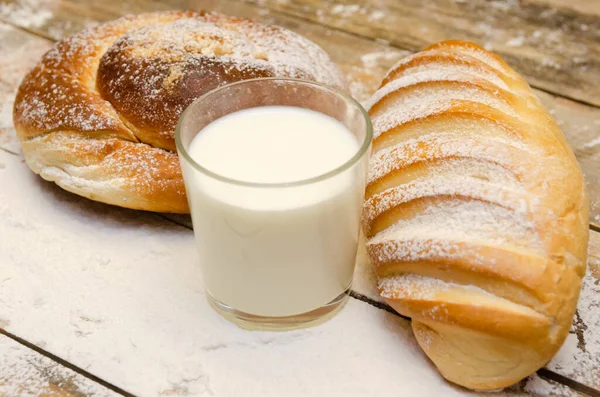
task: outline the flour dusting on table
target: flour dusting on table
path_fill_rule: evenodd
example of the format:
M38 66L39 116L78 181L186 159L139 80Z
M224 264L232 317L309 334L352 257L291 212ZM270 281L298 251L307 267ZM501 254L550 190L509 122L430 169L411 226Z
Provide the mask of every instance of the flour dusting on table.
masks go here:
M581 395L568 387L561 384L543 379L536 374L532 374L527 380L523 389L529 393L536 397L579 397Z
M45 357L5 336L0 335L0 396L11 396L30 397L44 395L60 395L79 396L110 397L118 395L110 390Z
M0 160L6 161L7 172L0 170L0 205L0 236L9 236L0 240L0 263L10 265L0 267L0 302L0 318L10 321L7 330L25 339L44 345L44 349L136 395L153 396L174 394L230 396L241 395L281 396L302 384L301 395L326 396L384 396L399 390L418 391L420 397L459 397L465 394L444 381L419 348L406 321L355 299L350 299L345 309L322 326L286 333L250 332L241 330L219 317L205 301L192 232L161 220L155 215L110 207L74 196L36 178L18 158L0 152ZM373 286L356 284L361 292ZM5 192L23 192L18 198Z
M12 118L13 104L17 89L23 77L35 64L44 52L50 48L51 43L44 39L23 32L11 26L0 23L0 52L2 56L0 60L0 149L13 153L18 153L20 149L13 126Z
M593 271L600 272L600 257L590 257L587 273L583 280L583 285L579 300L577 313L570 333L561 349L550 363L549 368L564 375L580 381L593 388L600 389L600 279L593 275Z
M13 23L26 28L36 28L42 26L53 17L52 6L53 8L53 0L18 0L10 3L0 3L0 17L9 20Z
M348 80L350 91L353 97L360 101L361 103L365 103L378 88L388 69L398 61L411 53L411 52L397 49L390 47L385 48L383 44L378 43L376 51L364 53L360 57L360 65L355 65L351 67L347 67L346 79Z

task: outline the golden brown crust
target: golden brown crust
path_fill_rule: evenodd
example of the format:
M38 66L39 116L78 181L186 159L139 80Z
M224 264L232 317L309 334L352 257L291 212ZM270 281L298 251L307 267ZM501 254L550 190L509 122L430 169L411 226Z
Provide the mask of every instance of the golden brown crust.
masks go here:
M364 233L369 237L367 249L378 274L380 293L396 311L413 318L413 329L420 345L447 379L472 389L495 389L507 386L529 375L549 361L561 345L569 331L586 265L587 229L587 199L580 169L559 128L539 103L524 80L498 57L471 43L449 41L436 44L400 62L388 73L381 87L368 104L373 122L375 136L363 214Z
M95 200L130 208L166 212L189 212L174 143L174 128L180 114L197 97L214 88L238 80L261 77L294 77L314 80L345 89L345 81L337 68L320 48L306 39L280 27L263 25L249 20L200 11L174 11L152 13L130 16L87 30L57 43L24 79L17 94L14 111L14 122L27 162L33 171L73 192Z

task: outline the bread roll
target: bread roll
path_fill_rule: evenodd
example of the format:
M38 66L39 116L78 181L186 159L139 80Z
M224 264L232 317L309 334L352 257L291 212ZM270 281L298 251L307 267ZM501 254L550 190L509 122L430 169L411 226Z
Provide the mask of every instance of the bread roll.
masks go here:
M378 275L380 295L398 312L412 318L412 327L419 344L446 379L468 388L486 390L502 388L517 382L546 364L558 350L569 332L585 270L588 232L588 202L581 172L574 156L558 126L541 105L526 82L499 57L471 43L458 41L444 41L404 59L393 67L367 105L374 127L374 140L363 215L368 252Z
M151 13L127 17L87 30L57 43L24 79L17 94L14 110L14 122L27 163L34 172L72 192L98 201L130 208L164 212L187 213L188 207L174 141L175 125L181 113L195 98L216 87L239 80L262 77L291 77L313 80L342 88L346 86L343 76L323 50L308 40L281 27L264 25L248 20L204 12L183 11Z

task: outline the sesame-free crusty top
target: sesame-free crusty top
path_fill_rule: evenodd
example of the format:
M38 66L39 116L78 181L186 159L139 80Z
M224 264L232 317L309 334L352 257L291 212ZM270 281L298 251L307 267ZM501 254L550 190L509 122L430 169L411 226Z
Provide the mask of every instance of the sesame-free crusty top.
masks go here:
M388 72L380 88L367 103L374 130L373 153L370 161L363 216L368 252L378 277L380 295L399 313L410 317L417 341L445 378L468 388L486 390L502 388L517 382L545 365L559 349L569 332L586 266L588 235L588 204L584 180L576 160L561 131L521 76L496 55L469 42L444 40L400 61Z

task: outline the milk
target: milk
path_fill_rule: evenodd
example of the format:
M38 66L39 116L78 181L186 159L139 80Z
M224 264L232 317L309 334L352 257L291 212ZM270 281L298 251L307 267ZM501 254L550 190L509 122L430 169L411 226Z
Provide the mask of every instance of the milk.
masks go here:
M225 182L198 171L184 163L183 168L205 286L209 294L220 303L252 315L274 317L298 315L326 305L348 289L351 283L358 239L360 209L364 187L364 177L355 175L365 171L358 165L317 182L286 187L274 186L247 186ZM202 167L225 178L259 184L277 184L301 181L331 172L351 159L359 150L357 139L343 124L328 116L310 110L292 107L274 106L238 111L210 123L191 142L187 153Z

